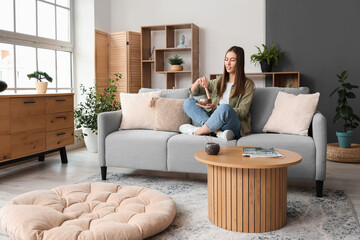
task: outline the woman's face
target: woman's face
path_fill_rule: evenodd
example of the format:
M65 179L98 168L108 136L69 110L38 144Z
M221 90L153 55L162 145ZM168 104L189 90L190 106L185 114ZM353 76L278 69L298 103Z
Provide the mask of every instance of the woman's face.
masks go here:
M231 51L230 51L226 53L225 60L225 67L227 71L230 75L230 73L235 73L236 67L237 57L235 53Z

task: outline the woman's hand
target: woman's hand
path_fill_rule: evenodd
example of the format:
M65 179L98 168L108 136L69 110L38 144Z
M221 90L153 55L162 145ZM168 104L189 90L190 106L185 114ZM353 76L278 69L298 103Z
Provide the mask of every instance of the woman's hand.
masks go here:
M205 88L208 87L208 79L206 77L202 77L200 78L199 78L196 80L199 84L200 85Z
M217 108L217 104L213 103L208 104L204 105L202 105L198 103L196 103L196 105L205 109L211 109L215 110Z

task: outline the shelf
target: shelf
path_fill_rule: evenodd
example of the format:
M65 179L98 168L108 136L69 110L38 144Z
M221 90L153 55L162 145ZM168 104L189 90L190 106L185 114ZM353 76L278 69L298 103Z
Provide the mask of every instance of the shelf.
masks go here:
M163 74L172 73L190 73L193 71L187 70L183 71L185 70L181 71L156 71L155 73Z
M156 48L155 51L165 51L163 52L172 51L191 51L191 47L178 48L174 47L176 48Z
M176 77L180 73L190 74L189 80L192 84L199 76L199 27L192 23L186 23L182 24L178 24L154 26L141 26L141 51L142 67L141 71L142 83L142 87L151 88L152 82L152 73L161 74L165 74L166 82L166 88L171 88L175 87ZM170 55L177 52L183 52L190 58L188 62L189 66L186 71L168 71L167 59L169 54ZM146 60L150 58L153 46L157 44L152 43L152 31L165 31L165 48L155 48L154 51L153 60ZM177 48L176 40L175 38L178 30L184 30L190 34L191 43L189 47ZM154 62L154 66L150 65Z
M269 77L272 82L272 86L275 87L288 87L288 85L292 85L289 87L293 88L297 88L300 87L300 73L298 72L263 72L259 73L245 73L246 76L266 76L267 81ZM224 74L210 74L209 79L214 79L218 76Z

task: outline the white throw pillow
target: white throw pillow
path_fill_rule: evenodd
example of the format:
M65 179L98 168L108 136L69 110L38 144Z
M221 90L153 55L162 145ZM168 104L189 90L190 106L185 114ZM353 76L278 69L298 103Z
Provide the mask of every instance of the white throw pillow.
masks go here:
M313 117L316 111L319 99L320 93L308 94L302 94L296 95L290 94L283 92L279 92L275 101L275 105L272 113L264 127L263 132L272 132L290 134L294 134L307 136L309 127Z
M153 97L160 97L161 93L160 91L156 92L144 93L139 94L127 93L120 93L120 98L122 113L122 119L120 127L120 130L127 129L154 129L154 108L149 107L150 102Z

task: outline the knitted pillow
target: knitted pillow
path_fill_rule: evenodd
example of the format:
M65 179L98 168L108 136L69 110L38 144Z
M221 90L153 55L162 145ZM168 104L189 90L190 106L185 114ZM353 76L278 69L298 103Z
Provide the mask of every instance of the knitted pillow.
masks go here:
M179 132L179 127L183 124L190 123L190 118L184 113L183 108L183 104L186 99L181 99L159 98L153 98L151 105L154 109L155 113L154 124L154 130L162 131L166 131Z

